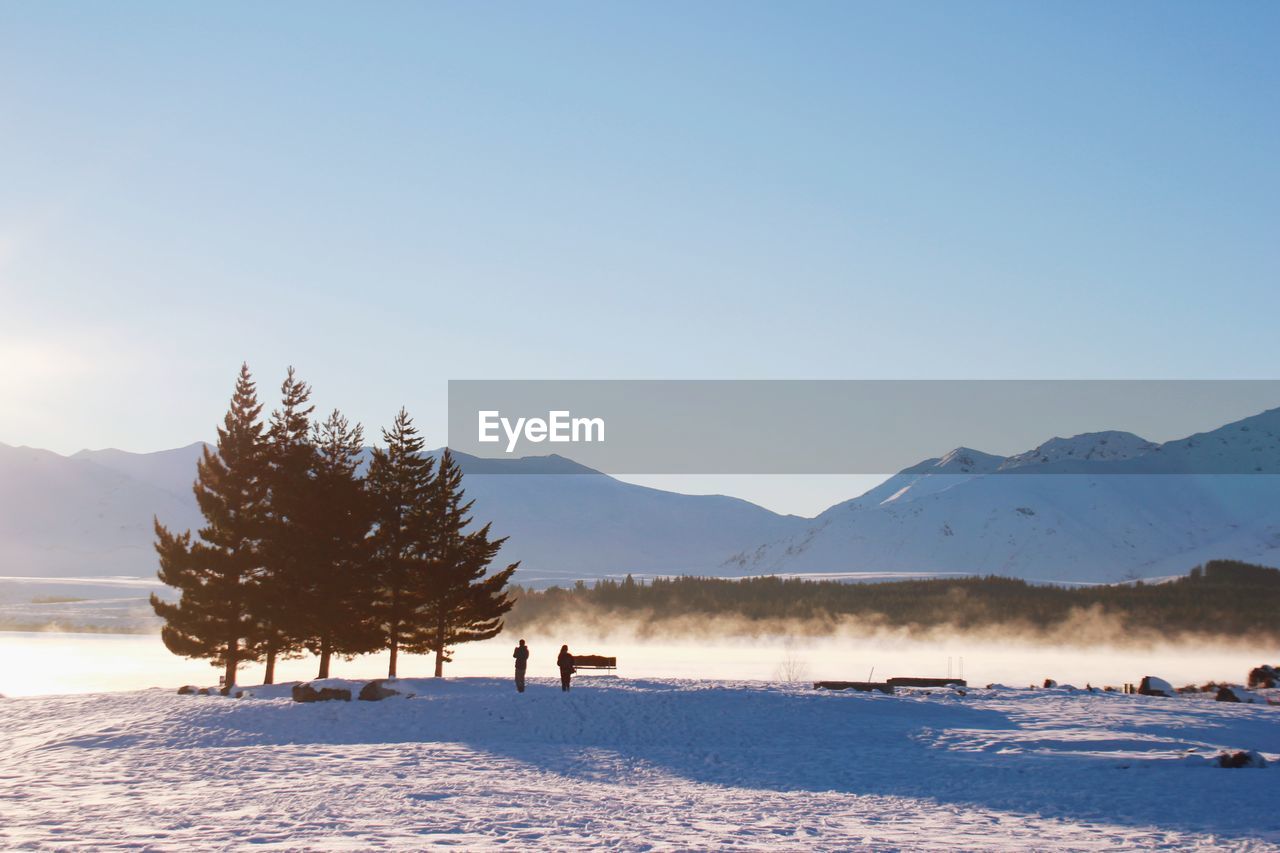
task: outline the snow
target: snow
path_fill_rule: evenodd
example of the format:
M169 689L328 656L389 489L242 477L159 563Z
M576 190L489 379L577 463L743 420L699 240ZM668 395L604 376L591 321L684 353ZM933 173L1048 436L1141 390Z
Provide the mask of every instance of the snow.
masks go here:
M1174 699L1052 690L911 691L897 696L829 692L766 683L590 677L564 695L551 679L531 679L528 693L517 694L507 679L403 680L393 685L417 696L375 702L294 703L286 698L289 685L252 689L255 699L179 696L169 691L0 699L0 846L50 849L115 847L194 848L416 849L431 845L544 847L845 849L850 847L1015 849L1201 846L1216 849L1280 849L1280 773L1273 769L1219 769L1210 760L1222 750L1257 751L1272 764L1280 755L1280 708L1181 697Z

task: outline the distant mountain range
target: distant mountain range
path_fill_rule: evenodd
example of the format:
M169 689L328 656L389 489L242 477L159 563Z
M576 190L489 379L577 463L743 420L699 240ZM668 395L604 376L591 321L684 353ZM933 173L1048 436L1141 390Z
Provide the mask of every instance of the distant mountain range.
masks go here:
M493 521L495 534L510 537L501 559L522 561L521 582L542 584L630 571L652 573L711 570L748 543L787 536L806 520L777 514L735 497L684 495L625 483L556 455L497 461L458 454L468 497L476 499L475 516ZM191 490L202 442L176 449L141 455L113 450L85 451L66 457L44 450L0 445L0 576L66 577L155 575L152 516L177 529L196 529L203 524Z
M911 572L919 571L994 574L1046 581L1103 582L1178 574L1218 555L1274 565L1280 560L1280 408L1208 432L1160 444L1123 432L1100 432L1050 440L1030 451L1004 458L963 447L906 469L860 497L829 508L795 534L739 552L726 565L743 574L854 571Z
M1103 582L1177 574L1213 556L1273 564L1280 562L1280 408L1201 434L1160 445L1121 431L1051 439L1033 450L1004 458L963 447L910 467L857 498L835 505L813 519L779 515L743 500L721 496L691 496L628 484L558 456L495 460L460 455L468 495L476 500L475 513L510 538L501 558L523 561L517 580L534 585L622 574L813 574L855 575L967 573L998 574L1045 581ZM201 525L190 487L202 443L172 450L139 455L115 450L85 451L70 456L0 444L0 576L51 578L154 575L151 516L181 530Z

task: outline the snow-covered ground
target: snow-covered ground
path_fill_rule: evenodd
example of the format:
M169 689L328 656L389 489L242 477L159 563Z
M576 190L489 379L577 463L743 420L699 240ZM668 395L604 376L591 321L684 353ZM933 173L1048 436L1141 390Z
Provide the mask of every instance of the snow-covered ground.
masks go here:
M828 692L756 682L584 679L566 696L548 679L536 679L522 696L504 678L399 681L415 698L299 704L284 698L287 688L261 688L245 699L175 695L169 690L0 699L0 847L59 848L419 848L439 843L469 847L760 848L845 849L862 843L882 848L1044 848L1181 847L1280 849L1280 768L1220 770L1201 758L1225 749L1253 749L1280 760L1280 708L1189 699L1006 689L885 695Z

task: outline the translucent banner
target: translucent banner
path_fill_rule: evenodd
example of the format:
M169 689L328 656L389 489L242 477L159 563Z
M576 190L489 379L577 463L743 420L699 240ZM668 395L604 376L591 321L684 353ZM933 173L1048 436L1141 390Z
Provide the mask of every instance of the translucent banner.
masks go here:
M1123 474L1278 474L1280 463L1280 380L454 380L449 383L449 446L461 452L496 460L555 454L609 474L891 474L926 461L946 459L957 448L971 452L972 465L1006 473ZM511 467L510 472L575 473L574 465Z

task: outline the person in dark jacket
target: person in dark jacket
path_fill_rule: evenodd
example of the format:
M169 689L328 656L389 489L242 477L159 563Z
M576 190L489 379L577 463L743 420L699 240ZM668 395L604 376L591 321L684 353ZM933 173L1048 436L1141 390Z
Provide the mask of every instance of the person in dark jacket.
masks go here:
M575 661L567 645L563 645L557 659L557 664L560 670L562 687L562 691L566 692L570 690L571 675L575 672Z
M515 678L516 688L518 692L524 692L525 688L525 677L530 651L524 639L522 638L512 654L515 661Z

